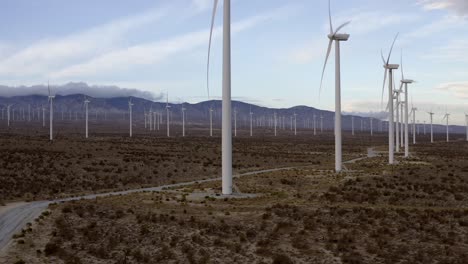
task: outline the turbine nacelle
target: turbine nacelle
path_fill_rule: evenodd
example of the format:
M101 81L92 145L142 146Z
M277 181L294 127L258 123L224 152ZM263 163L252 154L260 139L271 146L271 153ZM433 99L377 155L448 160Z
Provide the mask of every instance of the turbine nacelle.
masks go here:
M398 64L386 64L383 66L385 69L392 70L396 70L400 67L399 66Z
M408 79L404 79L400 81L403 83L410 84L416 82L414 80Z
M337 33L333 34L329 34L328 37L330 40L343 41L347 41L349 39L350 35L351 34L340 33Z

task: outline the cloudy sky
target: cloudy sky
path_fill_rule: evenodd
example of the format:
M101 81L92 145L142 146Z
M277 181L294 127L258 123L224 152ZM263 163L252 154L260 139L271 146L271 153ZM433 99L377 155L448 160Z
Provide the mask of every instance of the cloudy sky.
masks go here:
M44 84L49 79L54 86L71 82L85 82L96 87L100 85L139 89L157 94L169 91L171 101L199 102L207 99L206 84L206 62L211 11L213 0L100 0L65 1L57 0L18 0L2 2L0 13L4 26L0 28L0 85L18 86ZM398 64L403 49L405 76L419 81L410 87L413 104L419 108L418 119L428 120L425 110L433 110L439 114L435 118L438 122L446 108L451 112L453 123L464 124L464 111L468 111L468 0L333 0L332 7L335 26L350 19L352 23L343 30L351 35L349 41L341 44L342 60L342 102L344 111L368 112L381 110L380 96L382 87L383 72L380 49L386 54L395 34L401 33L391 61ZM334 66L332 57L326 71L323 90L320 100L318 90L327 44L327 0L232 0L232 97L271 107L289 107L295 105L307 105L330 110L334 109ZM212 98L221 96L221 34L222 14L220 5L218 10L212 53L212 63L210 83ZM400 79L399 71L395 80Z

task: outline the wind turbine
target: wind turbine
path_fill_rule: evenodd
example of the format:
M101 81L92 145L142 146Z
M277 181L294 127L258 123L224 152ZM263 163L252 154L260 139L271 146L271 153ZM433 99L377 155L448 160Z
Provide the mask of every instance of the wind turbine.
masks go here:
M181 108L182 114L182 125L183 131L181 132L183 132L182 136L185 137L185 115L186 107L185 109L184 105L182 105L182 110Z
M132 137L132 128L133 124L132 123L132 106L134 105L131 100L131 96L128 103L129 111L129 136Z
M10 105L7 105L7 124L9 128L10 126L10 112L12 104L8 104Z
M465 114L466 129L466 141L468 141L468 114L466 113Z
M316 114L314 114L313 117L314 132L314 135L316 135Z
M372 137L373 135L373 119L371 116L370 121L370 131Z
M415 116L416 112L418 109L414 107L412 107L410 115L411 113L413 116L413 128L412 132L413 138L413 144L416 144L416 121Z
M85 138L88 138L88 105L90 102L86 97L85 95L84 105L85 107L85 115L86 115L85 117L86 121L85 126Z
M251 106L250 109L250 113L249 111L250 119L250 135L252 138L253 134L253 122L252 124L253 120L253 113L251 109Z
M449 118L450 114L448 113L447 112L444 116L444 119L443 117L442 122L445 118L446 120L446 141L449 142Z
M234 108L234 136L237 137L237 110L238 109Z
M53 138L53 98L54 100L55 96L51 95L50 87L48 82L48 91L49 95L48 98L48 102L50 102L50 116L49 121L50 131L50 137L49 137L52 142Z
M170 137L170 110L169 110L171 106L168 103L168 93L167 91L167 96L166 109L167 125L167 137Z
M333 42L335 42L335 172L341 172L342 168L342 142L341 119L341 83L340 60L340 41L348 41L350 34L341 34L337 32L350 23L351 22L347 22L337 27L334 32L333 29L331 14L331 0L329 0L329 24L330 32L328 36L329 40L329 43L324 65L322 73L321 81L319 93L320 93L323 81L323 79L328 58L330 54Z
M430 116L430 125L431 139L431 143L435 142L434 141L433 138L433 117L434 113L431 111L432 112L427 112Z
M277 115L275 111L274 116L274 135L277 136Z
M214 136L213 135L213 110L211 105L209 109L210 126L210 137Z
M297 115L298 114L294 113L294 134L296 137L297 133Z
M393 97L393 70L397 70L400 66L397 64L391 64L389 63L394 45L397 39L398 33L395 37L390 50L387 60L386 61L384 57L382 52L381 54L382 60L384 64L383 66L385 70L382 91L382 103L383 99L386 81L387 73L389 74L389 84L388 88L389 94L388 102L389 116L388 120L389 144L389 164L393 165L394 163L394 120Z
M231 13L230 9L231 5L231 0L224 0L223 25L223 90L222 95L223 99L222 104L222 193L225 195L232 195L232 134L231 111ZM212 35L218 0L215 0L213 9L211 25L208 52L207 75L208 80L209 68L209 57L211 46Z
M401 54L401 72L402 78L400 87L400 91L404 85L404 92L405 96L404 105L404 118L405 126L404 130L405 138L404 142L405 146L405 157L408 158L409 156L409 126L408 122L409 118L408 107L408 94L409 96L408 89L408 84L412 84L416 81L409 79L405 79L404 75L403 62L403 54ZM431 131L432 129L432 121L431 123ZM432 114L431 116L431 121L432 119ZM432 135L431 137L431 142L432 140Z

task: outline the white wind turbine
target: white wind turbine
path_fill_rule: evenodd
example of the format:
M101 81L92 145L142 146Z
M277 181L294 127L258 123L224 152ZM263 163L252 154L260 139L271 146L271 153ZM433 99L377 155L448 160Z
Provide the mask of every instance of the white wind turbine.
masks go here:
M314 135L316 135L316 114L314 114L313 117L313 121L314 131Z
M450 114L448 113L446 113L443 118L442 121L445 119L446 121L446 141L449 142L449 118Z
M412 117L413 127L412 131L413 139L413 144L416 144L416 121L415 116L416 112L418 109L412 106L412 108L410 114L412 114L413 118Z
M431 139L431 143L435 142L434 141L433 138L433 117L434 113L431 111L432 112L427 112L430 116L430 125Z
M224 195L228 195L232 194L232 134L231 111L231 13L230 9L231 5L231 0L224 0L223 13L223 81L223 90L222 95L223 99L222 104L222 192ZM212 35L218 0L215 0L212 15L210 34L208 51L207 78L208 80L209 68L209 57L211 46Z
M86 114L85 119L85 138L88 138L88 105L90 102L86 97L85 95L84 105L85 107L85 116Z
M393 70L397 70L400 66L397 64L391 64L389 63L394 45L399 34L397 34L392 44L387 60L386 61L384 57L382 52L381 55L384 64L383 66L385 70L384 76L384 80L382 90L382 103L383 101L384 92L386 83L387 73L389 74L389 83L388 87L389 95L388 102L389 116L388 121L389 143L389 164L394 164L394 120L393 97Z
M10 127L10 113L12 104L8 104L10 105L7 105L7 126Z
M328 36L329 40L329 44L322 73L320 88L321 89L326 66L331 50L333 42L334 40L335 44L335 172L341 172L342 168L342 142L341 119L341 83L340 60L340 41L348 41L350 34L342 34L338 33L342 28L351 22L347 22L341 25L334 31L333 30L332 20L331 15L331 1L329 0L329 22L330 32Z
M468 114L466 113L465 114L466 129L466 141L468 141Z
M404 92L405 96L404 103L404 123L405 121L404 128L404 136L405 154L405 158L409 157L409 126L408 121L409 123L408 100L408 94L409 96L408 89L408 84L412 84L416 81L409 79L405 79L404 75L403 62L403 54L401 54L401 74L402 76L400 88L399 90L401 91L404 85Z
M214 136L213 135L213 111L212 106L210 106L209 111L210 127L210 137Z
M297 133L297 115L298 114L294 113L294 134L296 137Z
M168 93L167 91L167 96L166 109L167 125L167 137L170 137L170 107L171 107L168 103Z
M250 108L250 113L249 111L250 119L250 137L254 136L253 135L253 113L251 109L251 106Z
M52 142L53 138L53 98L54 100L55 96L51 95L49 84L48 82L48 94L49 92L48 100L50 103L50 114L49 121L50 125L49 123L50 131L50 135L49 137Z
M184 105L182 105L182 110L181 108L182 114L182 136L185 137L185 117L186 107L185 109Z
M236 138L237 134L237 110L238 109L234 108L234 135Z
M132 106L134 105L131 100L131 98L130 98L128 103L129 111L129 135L131 138L133 133L132 129L133 127L132 120Z

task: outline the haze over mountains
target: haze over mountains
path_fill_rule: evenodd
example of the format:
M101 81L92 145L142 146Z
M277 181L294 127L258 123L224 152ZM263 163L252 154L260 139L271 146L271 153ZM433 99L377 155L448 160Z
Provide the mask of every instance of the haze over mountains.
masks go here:
M78 93L74 94L64 95L57 94L54 101L55 117L56 122L60 122L62 111L66 119L78 113L78 118L82 119L84 111L83 103L85 96L91 101L89 105L90 117L95 118L97 112L98 119L104 119L104 114L109 121L115 118L122 118L128 111L128 101L130 97L133 104L133 119L141 123L144 119L144 112L153 111L161 113L165 121L166 109L166 103L163 97L156 101L131 95L106 98L92 96L88 94ZM334 112L306 106L296 106L288 108L270 108L233 100L232 106L237 112L238 126L247 127L249 123L249 112L253 112L254 125L257 120L267 126L273 119L275 112L278 118L278 126L280 122L279 118L284 118L285 128L290 129L291 119L296 112L297 115L297 127L301 129L305 127L313 130L313 119L315 114L317 125L317 131L320 131L320 117L323 116L323 130L333 130ZM221 127L221 111L222 105L220 100L211 100L193 104L189 103L169 103L171 111L171 122L181 123L182 104L187 110L187 124L209 125L209 109L213 108L214 127ZM0 109L4 109L6 105L12 104L12 111L16 112L16 120L22 121L22 110L27 117L28 106L35 110L43 106L48 110L47 95L19 95L10 97L0 96ZM356 133L361 131L361 119L363 123L363 131L370 131L370 118L349 114L343 114L343 129L350 131L352 127L352 116L354 116L354 127ZM138 94L138 90L134 91L130 89L121 89L117 87L109 87L108 91L112 91L116 94L121 93ZM450 126L451 133L465 134L465 127L459 126ZM381 129L380 119L373 118L373 128L376 133ZM434 132L439 133L445 133L445 125L434 125ZM71 92L76 90L76 84L69 84L67 91ZM45 88L41 86L33 86L33 91ZM387 122L382 121L383 129L387 127ZM424 130L421 125L420 132ZM149 95L143 91L143 95ZM426 126L427 132L430 126Z

